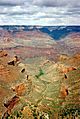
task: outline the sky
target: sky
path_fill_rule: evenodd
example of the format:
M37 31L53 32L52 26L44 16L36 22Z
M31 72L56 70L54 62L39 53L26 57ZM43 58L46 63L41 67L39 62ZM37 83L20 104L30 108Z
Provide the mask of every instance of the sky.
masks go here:
M47 26L64 25L80 25L80 0L0 0L0 25L36 25Z

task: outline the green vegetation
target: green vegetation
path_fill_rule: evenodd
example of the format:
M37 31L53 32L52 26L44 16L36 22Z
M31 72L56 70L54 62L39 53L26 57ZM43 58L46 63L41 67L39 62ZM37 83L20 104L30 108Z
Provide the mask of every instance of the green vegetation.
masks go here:
M36 76L36 78L38 78L43 75L44 75L44 73L42 69L40 67L39 74L34 76Z
M62 110L61 110L59 114L59 115L62 119L66 118L67 119L71 119L69 118L73 119L78 118L79 119L80 117L80 108L66 108Z

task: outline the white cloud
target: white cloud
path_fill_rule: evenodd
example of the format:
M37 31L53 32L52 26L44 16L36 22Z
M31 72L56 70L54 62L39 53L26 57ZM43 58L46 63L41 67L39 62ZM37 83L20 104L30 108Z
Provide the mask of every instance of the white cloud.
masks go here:
M29 25L80 25L80 7L79 9L80 4L80 0L55 0L57 1L53 0L28 0L30 1L25 0L21 1L23 0L12 1L14 0L0 0L0 24L3 25L7 24L11 24L14 25L12 24L20 25L18 24Z

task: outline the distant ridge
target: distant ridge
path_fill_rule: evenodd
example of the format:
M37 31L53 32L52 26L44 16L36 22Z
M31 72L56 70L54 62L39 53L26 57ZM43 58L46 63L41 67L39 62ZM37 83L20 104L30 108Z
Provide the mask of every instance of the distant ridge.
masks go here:
M80 32L80 26L37 26L39 25L35 26L32 26L28 25L30 26L20 25L21 26L17 25L3 25L5 26L0 26L1 31L3 29L4 30L8 30L9 32L13 32L14 33L18 31L35 31L33 30L44 32L42 33L46 33L51 37L56 40L59 40L63 38L69 34L70 33Z

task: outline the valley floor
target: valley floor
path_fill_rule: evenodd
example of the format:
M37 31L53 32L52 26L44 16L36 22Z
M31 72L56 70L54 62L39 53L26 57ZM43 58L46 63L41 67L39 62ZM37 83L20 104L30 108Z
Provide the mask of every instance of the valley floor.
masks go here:
M38 57L27 59L26 58L25 62L16 56L14 56L10 55L7 51L1 50L0 53L0 118L5 119L74 119L72 118L79 119L80 117L80 68L80 54L75 54L74 56L60 55L58 58L57 62L50 60L45 57Z

